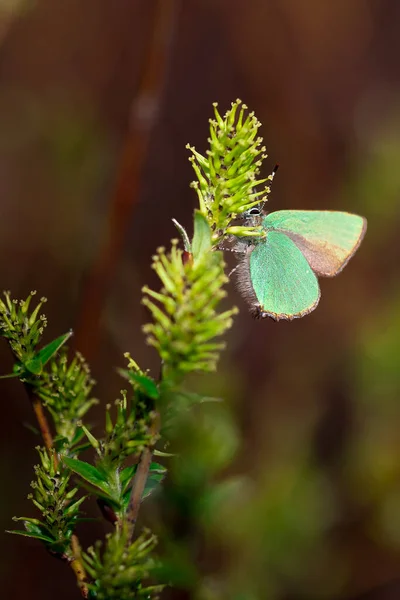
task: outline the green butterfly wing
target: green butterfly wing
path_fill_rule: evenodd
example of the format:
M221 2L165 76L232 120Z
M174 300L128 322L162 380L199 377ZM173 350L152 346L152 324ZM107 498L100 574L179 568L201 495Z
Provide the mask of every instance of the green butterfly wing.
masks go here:
M289 320L306 315L317 306L320 296L320 292L317 279L305 257L293 241L286 235L278 231L268 231L265 240L257 244L246 256L237 269L238 273L238 286L252 307L255 316L264 317L269 316L276 320L284 319Z
M357 215L336 211L314 211L282 210L267 215L263 220L262 225L267 229L281 232L290 237L306 258L313 271L319 276L334 276L342 270L358 248L364 236L367 225L366 219Z

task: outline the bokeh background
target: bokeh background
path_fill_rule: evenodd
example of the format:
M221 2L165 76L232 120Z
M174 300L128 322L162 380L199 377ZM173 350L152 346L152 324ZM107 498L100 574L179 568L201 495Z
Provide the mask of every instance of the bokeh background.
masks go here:
M167 496L156 498L143 515L175 542L162 542L180 577L180 589L167 591L165 598L260 600L391 600L400 598L400 287L399 283L400 173L400 3L395 0L247 0L0 0L0 287L24 298L32 288L48 298L46 341L73 327L75 346L89 358L101 402L113 402L122 384L114 368L123 364L122 352L129 350L140 364L157 372L157 357L144 343L141 326L148 318L140 302L142 284L157 285L149 264L155 249L177 236L170 219L175 217L190 229L196 198L188 183L193 179L185 144L189 142L204 153L214 100L223 112L239 96L259 117L269 156L263 167L265 176L280 162L268 208L344 209L365 215L370 223L366 238L354 259L337 279L321 281L322 299L317 311L295 323L254 322L232 283L226 303L242 309L230 332L217 374L192 380L195 390L225 398L224 404L202 406L203 412L185 426L193 445L187 452L191 481L176 468L167 485ZM29 404L17 380L1 382L2 420L0 443L0 598L67 599L78 597L71 571L35 543L2 532L12 526L12 515L32 515L33 508L27 499L38 440L22 424L33 420ZM84 525L81 535L85 545L109 529L101 523ZM12 366L5 342L0 347L1 373L9 372ZM101 432L103 408L92 410L92 422Z

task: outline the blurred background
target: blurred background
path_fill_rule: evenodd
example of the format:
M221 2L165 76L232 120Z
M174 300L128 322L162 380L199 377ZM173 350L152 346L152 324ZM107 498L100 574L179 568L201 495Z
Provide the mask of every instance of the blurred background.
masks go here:
M225 306L238 305L241 311L227 337L227 347L216 374L192 379L192 389L226 399L224 404L205 405L184 427L191 441L186 467L174 468L164 493L144 510L143 520L157 524L165 550L178 583L164 598L260 600L391 600L400 598L400 286L399 282L400 172L400 3L395 0L307 0L113 0L0 0L0 287L19 299L34 289L48 298L46 341L74 327L74 345L87 356L98 384L96 394L104 403L90 413L95 427L101 432L104 404L114 400L123 384L114 368L124 364L122 353L129 350L142 367L158 371L157 355L145 345L141 327L148 317L140 302L142 285L158 285L149 264L155 249L177 235L170 218L174 217L190 229L197 198L188 185L193 178L185 143L205 152L213 101L223 113L239 96L258 115L269 156L263 167L265 177L280 162L267 209L341 209L367 216L369 229L363 245L339 278L321 281L322 299L315 313L294 322L253 321L232 283ZM37 457L34 448L38 441L22 423L34 421L29 402L17 380L1 382L2 426L0 441L0 596L9 599L78 599L72 572L33 541L3 533L14 515L33 515L33 507L26 498ZM85 546L110 529L101 523L82 526L81 538ZM0 347L1 373L9 373L12 363L4 340ZM87 503L87 513L96 514L96 507Z

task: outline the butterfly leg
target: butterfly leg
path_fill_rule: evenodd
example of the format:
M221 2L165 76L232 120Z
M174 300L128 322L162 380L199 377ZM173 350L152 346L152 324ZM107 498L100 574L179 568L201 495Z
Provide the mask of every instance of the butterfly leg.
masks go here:
M217 249L222 251L235 253L236 255L240 255L242 256L246 254L248 250L248 245L242 247L237 245L237 246L233 248L229 248L220 246L217 247Z
M240 264L237 265L228 273L228 277L231 277L233 273L236 273L234 272L238 269L239 265Z
M217 247L217 249L221 251L231 252L235 252L237 251L233 248L228 247L224 246L221 244L220 243Z
M243 249L238 249L238 247L234 248L219 248L219 249L230 252L234 253L237 257L245 255L247 250ZM232 277L230 276L238 269L239 265L238 263L228 274L228 277Z

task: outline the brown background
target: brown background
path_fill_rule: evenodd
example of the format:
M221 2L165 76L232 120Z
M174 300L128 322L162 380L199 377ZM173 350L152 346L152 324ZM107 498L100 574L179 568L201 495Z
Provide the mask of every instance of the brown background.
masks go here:
M200 567L198 598L214 600L210 578L230 582L242 568L253 579L259 579L260 598L392 599L400 596L400 489L400 329L399 246L400 138L399 133L400 3L395 0L250 0L242 3L236 0L113 0L40 0L23 3L0 1L0 287L21 298L34 289L49 298L47 341L74 326L76 345L90 357L98 395L104 403L115 399L121 384L114 367L123 364L122 353L128 349L141 365L157 371L157 356L145 346L140 328L147 316L139 301L143 283L156 284L149 263L154 250L174 237L173 216L189 227L197 198L188 185L193 178L185 145L188 141L204 152L213 100L224 110L239 96L259 117L269 156L263 168L266 176L277 161L281 164L268 208L344 209L364 214L370 222L366 240L355 258L337 279L322 281L322 302L315 313L294 323L253 322L231 283L228 299L242 310L227 338L228 346L217 374L198 383L205 393L222 395L233 412L241 444L231 474L243 473L256 482L255 523L249 522L230 539L223 526L219 534L228 541L226 550L213 549ZM26 496L36 458L32 434L20 424L32 420L29 404L16 380L2 382L2 433L0 441L1 532L12 526L11 516L33 514ZM1 598L60 599L77 598L72 573L33 542L0 533ZM1 351L1 373L12 368L4 342ZM100 525L82 533L85 544L104 527ZM101 427L102 409L95 409L91 418ZM230 514L235 523L244 515Z

